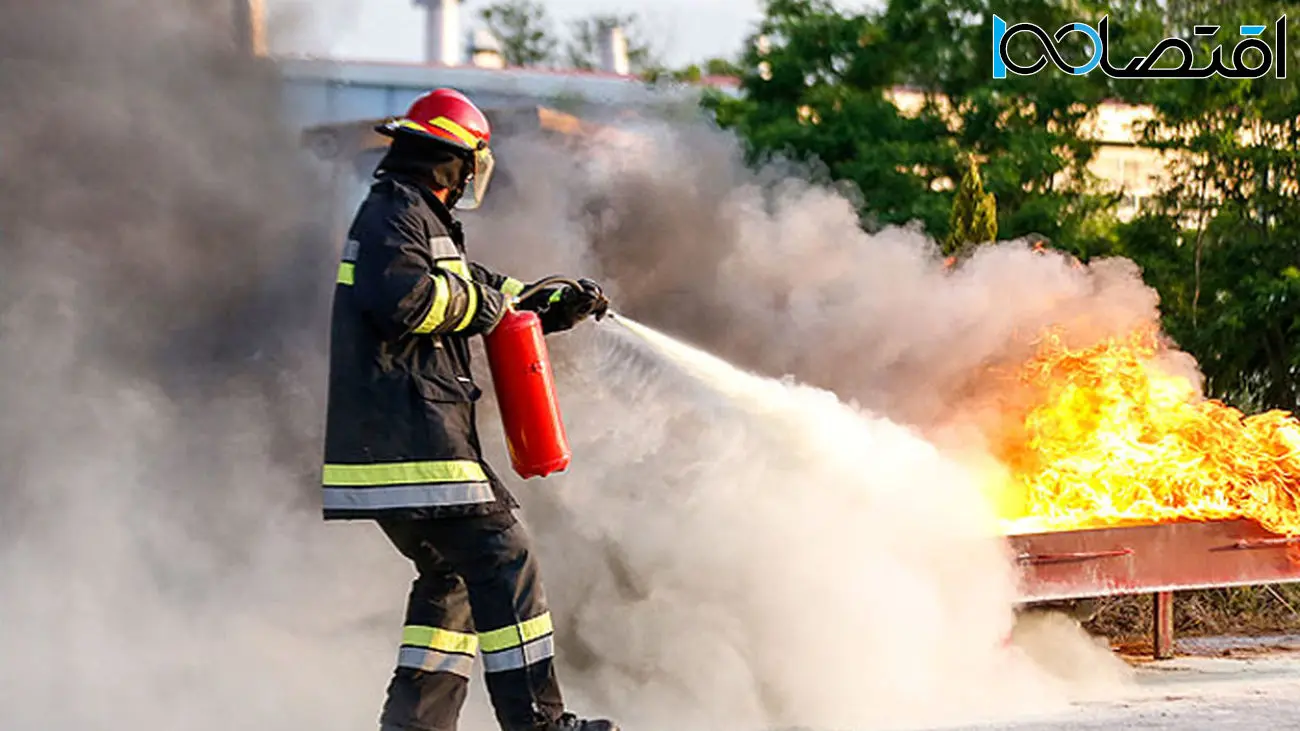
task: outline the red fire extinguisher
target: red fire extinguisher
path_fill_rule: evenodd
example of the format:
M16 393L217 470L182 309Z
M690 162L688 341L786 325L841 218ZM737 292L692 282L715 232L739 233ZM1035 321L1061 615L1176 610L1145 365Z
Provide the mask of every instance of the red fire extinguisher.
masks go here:
M514 470L523 478L542 477L567 469L572 457L558 404L553 373L539 316L532 312L510 309L485 340L490 369Z

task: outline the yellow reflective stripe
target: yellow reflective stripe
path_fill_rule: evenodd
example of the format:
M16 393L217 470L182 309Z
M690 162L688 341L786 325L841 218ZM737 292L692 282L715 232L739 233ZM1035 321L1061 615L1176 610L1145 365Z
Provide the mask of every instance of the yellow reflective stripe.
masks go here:
M479 302L478 285L471 281L466 282L468 298L468 302L465 314L454 330L458 332L467 328L472 322L478 310Z
M458 332L469 327L477 313L479 296L477 286L474 282L467 263L462 257L454 259L445 259L437 262L438 267L459 277L465 284L467 291L467 307L464 315L453 331Z
M525 283L511 277L507 277L500 287L500 291L511 297L517 297L525 288Z
M473 134L453 120L446 117L439 117L430 121L430 125L446 131L457 138L472 149L477 148L479 141Z
M414 334L429 334L444 322L450 301L450 290L449 285L444 276L435 275L431 276L434 282L435 294L428 313L420 325L415 328Z
M471 634L458 632L427 626L409 625L403 629L402 644L437 650L442 652L472 655L476 654L478 646L478 636Z
M481 649L485 652L495 652L521 646L526 643L553 632L553 626L550 612L538 616L519 624L479 634Z
M442 269L453 273L465 280L470 280L472 277L468 266L465 260L461 258L450 258L437 261L437 266Z
M479 462L460 460L436 461L363 464L359 465L325 464L323 472L323 485L346 487L353 486L408 485L434 483L487 482L486 474Z
M351 262L342 262L338 270L337 283L350 286L354 284L355 264Z
M402 119L397 121L398 126L415 130L427 134L428 131L424 127L417 123L408 119Z

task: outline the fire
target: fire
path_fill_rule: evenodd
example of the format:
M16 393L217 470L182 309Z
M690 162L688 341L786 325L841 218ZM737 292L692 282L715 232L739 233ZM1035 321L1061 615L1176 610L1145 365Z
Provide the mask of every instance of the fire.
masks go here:
M1056 332L1041 339L1034 357L1019 370L1018 378L1035 396L1012 432L1004 436L998 454L1010 470L1017 506L1006 515L1008 533L1069 530L1118 524L1249 518L1278 533L1300 535L1300 421L1280 410L1251 416L1216 401L1202 399L1192 380L1162 370L1157 359L1162 347L1153 331L1137 331L1126 337L1109 339L1086 349L1069 350Z

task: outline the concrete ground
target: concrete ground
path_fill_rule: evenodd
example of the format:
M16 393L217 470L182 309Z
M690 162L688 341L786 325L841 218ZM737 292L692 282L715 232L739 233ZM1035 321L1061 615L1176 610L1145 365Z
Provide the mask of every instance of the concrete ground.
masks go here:
M1178 729L1184 731L1275 731L1300 728L1300 635L1257 638L1210 638L1179 641L1177 659L1154 662L1133 658L1129 659L1137 668L1136 681L1106 701L1076 704L1062 713L1014 722L956 727L963 731L1086 731Z

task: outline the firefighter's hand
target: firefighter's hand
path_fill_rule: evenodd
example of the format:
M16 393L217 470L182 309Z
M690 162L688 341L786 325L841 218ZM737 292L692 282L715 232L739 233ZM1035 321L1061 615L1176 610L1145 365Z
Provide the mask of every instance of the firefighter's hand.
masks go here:
M594 315L599 319L604 317L608 312L610 303L597 283L588 278L577 281L578 287L563 284L546 288L518 303L520 309L538 312L545 334L567 331L585 319Z
M594 316L599 322L608 312L610 303L599 284L590 279L583 278L577 281L581 287L581 291L575 294L575 298L579 301L580 309L584 312L583 318Z

